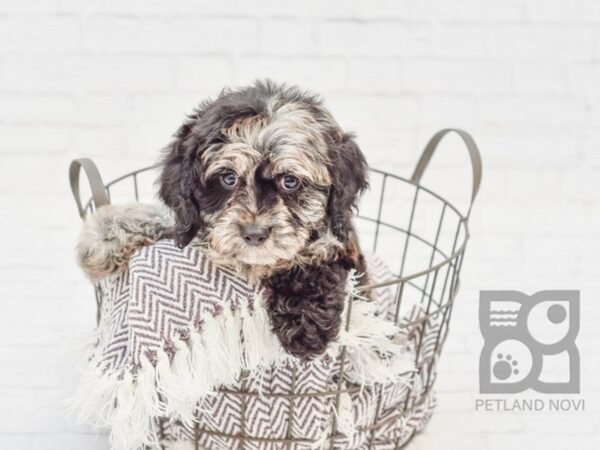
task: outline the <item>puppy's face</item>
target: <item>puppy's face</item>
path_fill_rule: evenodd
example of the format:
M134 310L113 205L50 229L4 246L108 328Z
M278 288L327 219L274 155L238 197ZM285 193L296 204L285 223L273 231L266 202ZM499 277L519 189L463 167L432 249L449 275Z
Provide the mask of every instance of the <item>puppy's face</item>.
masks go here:
M211 253L221 260L253 265L272 266L292 261L311 243L320 240L331 245L342 243L347 237L352 205L358 192L366 185L364 158L350 137L344 134L318 100L300 93L296 90L269 85L258 84L254 87L224 94L214 102L207 104L178 131L175 142L167 149L161 181L160 196L175 212L178 243L185 246L193 237L200 237Z
M209 148L199 157L204 169L205 194L207 203L201 214L204 225L203 236L211 251L220 258L236 260L246 264L273 265L279 262L292 260L306 245L311 233L317 230L325 230L326 209L331 180L328 170L329 163L326 144L322 138L320 129L314 118L299 105L288 105L268 119L256 116L237 121L229 128L223 131L226 143Z

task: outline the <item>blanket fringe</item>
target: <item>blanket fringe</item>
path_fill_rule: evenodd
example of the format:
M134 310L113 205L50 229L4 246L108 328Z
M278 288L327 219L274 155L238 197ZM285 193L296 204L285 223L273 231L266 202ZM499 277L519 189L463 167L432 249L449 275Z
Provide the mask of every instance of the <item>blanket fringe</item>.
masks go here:
M255 299L253 305L243 304L234 311L227 307L218 317L209 317L203 322L201 330L189 329L189 339L173 341L172 357L165 349L158 349L154 366L144 355L134 376L127 368L118 373L108 373L101 365L100 356L90 360L88 369L84 371L76 393L70 400L70 409L78 412L79 419L100 427L111 427L111 445L114 450L129 450L156 445L159 439L154 419L158 417L168 417L172 420L180 420L188 426L194 423L201 400L216 393L218 388L233 384L243 371L249 371L253 377L262 377L271 367L285 365L294 360L282 348L275 334L271 332L267 311L261 299ZM352 303L349 331L343 330L329 352L337 356L341 346L345 345L351 370L346 373L351 381L364 385L386 382L398 381L398 375L412 370L411 358L405 357L404 350L389 339L399 331L394 324L375 315L374 305L361 299L355 299ZM337 412L340 429L347 433L352 433L351 406L344 405ZM348 282L349 298L356 298L357 278L353 273Z
M343 318L342 328L337 341L337 345L346 347L347 354L352 370L346 372L346 376L351 382L364 386L402 381L401 376L415 370L413 358L406 355L406 348L394 342L393 337L398 335L400 329L393 322L385 320L377 315L377 305L363 297L358 289L361 275L353 270L348 277L347 292L354 301L346 302ZM348 318L348 308L352 309ZM337 350L335 345L333 350Z

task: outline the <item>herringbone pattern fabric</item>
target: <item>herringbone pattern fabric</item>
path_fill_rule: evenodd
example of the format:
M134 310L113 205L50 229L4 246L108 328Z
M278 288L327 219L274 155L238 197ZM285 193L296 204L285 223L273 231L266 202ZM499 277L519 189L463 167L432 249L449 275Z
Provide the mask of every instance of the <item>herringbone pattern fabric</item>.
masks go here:
M103 304L102 323L100 328L104 345L103 364L108 370L131 365L139 367L143 354L153 360L158 349L179 339L186 339L189 327L200 328L207 316L214 317L220 315L225 308L237 309L242 301L252 304L262 291L259 285L247 283L227 267L214 265L203 253L191 246L180 249L169 239L143 248L132 257L129 264L129 271L102 284L106 300Z
M408 375L394 383L372 387L357 387L353 364L329 354L312 362L302 362L290 359L286 365L262 369L260 376L244 373L217 393L205 396L199 404L193 421L184 422L167 417L155 418L153 429L161 430L160 436L167 447L195 441L199 447L214 450L246 449L266 450L277 449L305 449L330 443L331 431L336 420L334 447L339 450L367 448L371 441L377 450L390 448L405 441L428 420L433 404L432 396L427 396L426 401L407 412L403 412L403 404L412 402L426 381L419 376ZM192 247L179 249L169 239L143 249L132 257L127 273L101 283L103 296L102 321L99 328L98 367L107 372L130 371L135 374L147 360L155 365L166 352L172 365L176 365L174 356L190 338L190 330L205 330L218 318L244 308L252 309L263 293L261 287L243 280L234 272L211 262L199 249ZM377 313L383 317L393 315L394 302L393 293L388 289L377 289L373 295ZM426 344L437 335L436 324L428 322L425 327L412 334L406 346L414 351L422 333ZM369 258L369 277L374 282L391 278L386 266L377 258ZM242 355L219 355L220 350L207 348L207 364L219 357L222 361L241 359ZM408 321L424 313L418 305L414 305L409 316L401 320ZM230 333L225 338L240 337L240 330L227 327L219 333ZM329 394L339 387L343 390L336 410L336 396ZM381 425L372 430L376 415ZM343 378L338 379L343 365Z

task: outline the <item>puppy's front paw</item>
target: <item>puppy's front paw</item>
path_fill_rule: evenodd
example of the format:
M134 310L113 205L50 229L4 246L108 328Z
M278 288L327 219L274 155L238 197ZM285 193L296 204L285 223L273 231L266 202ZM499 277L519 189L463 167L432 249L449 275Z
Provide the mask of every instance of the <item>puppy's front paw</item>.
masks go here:
M295 267L289 270L280 271L263 281L270 292L267 304L272 327L285 350L296 357L306 360L311 359L324 353L329 343L337 338L340 328L345 296L345 287L348 271L345 263L335 261L315 266Z

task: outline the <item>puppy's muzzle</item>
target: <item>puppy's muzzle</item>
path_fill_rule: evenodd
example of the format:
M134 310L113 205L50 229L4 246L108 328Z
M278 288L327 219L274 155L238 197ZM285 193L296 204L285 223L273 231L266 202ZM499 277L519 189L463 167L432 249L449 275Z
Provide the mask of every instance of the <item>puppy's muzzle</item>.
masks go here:
M268 237L270 232L269 228L264 226L258 225L241 225L240 230L242 237L247 244L253 246L258 246L264 243Z

